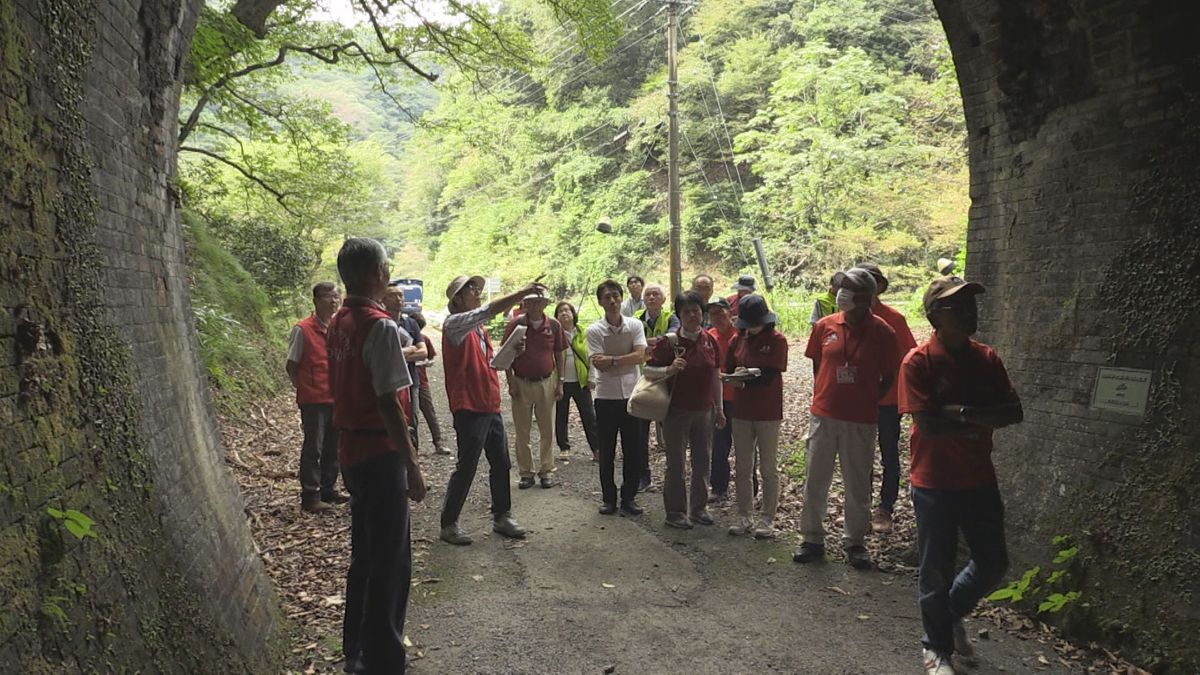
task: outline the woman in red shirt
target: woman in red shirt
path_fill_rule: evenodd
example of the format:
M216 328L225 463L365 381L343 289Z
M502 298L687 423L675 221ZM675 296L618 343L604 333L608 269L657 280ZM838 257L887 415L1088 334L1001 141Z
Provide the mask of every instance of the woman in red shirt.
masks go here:
M773 521L779 500L779 485L777 457L779 434L783 409L782 373L787 369L788 347L787 338L775 329L776 315L770 311L764 298L756 293L740 298L738 315L735 324L740 333L730 342L723 372L736 375L752 368L759 370L758 376L736 380L733 404L733 441L735 453L735 481L739 520L729 531L732 535L752 534L759 539L774 537ZM756 459L762 478L763 493L761 519L756 525L751 519L754 493L752 484Z
M690 530L693 523L711 525L714 521L706 509L710 452L714 419L717 427L723 427L726 421L721 404L721 391L718 373L718 347L715 340L703 328L704 301L698 293L689 290L675 297L674 311L681 323L676 340L664 339L658 341L651 353L645 373L650 376L660 375L673 376L671 404L663 424L667 465L664 478L663 495L667 526ZM690 503L684 484L684 464L687 445L691 447L691 470Z

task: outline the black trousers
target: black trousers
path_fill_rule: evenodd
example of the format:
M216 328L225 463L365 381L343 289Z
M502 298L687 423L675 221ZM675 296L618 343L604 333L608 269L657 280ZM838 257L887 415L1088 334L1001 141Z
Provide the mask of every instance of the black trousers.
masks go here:
M333 404L303 404L299 406L304 436L301 451L298 476L301 487L302 503L310 504L330 495L334 490L339 470L337 456L338 432L332 421Z
M579 413L589 447L593 453L598 452L598 444L596 426L596 416L591 392L586 386L582 386L577 382L564 382L564 390L563 397L556 402L555 431L557 446L564 452L570 450L570 445L568 433L568 418L571 400L575 402L575 406Z
M641 420L627 413L628 399L596 399L595 404L599 445L599 469L603 502L614 504L617 500L617 487L614 479L617 437L619 433L622 449L622 484L620 488L620 499L622 504L633 502L636 495L643 462L641 436Z
M511 464L503 421L500 413L480 413L461 409L452 414L457 438L457 456L456 465L450 477L442 509L440 524L444 527L457 522L471 487L478 465L481 454L485 454L490 464L489 477L492 502L491 511L495 516L511 511L511 490L509 475Z
M392 452L343 469L343 479L351 495L351 561L347 577L343 638L346 672L369 673L400 673L406 669L406 655L403 643L404 627L412 571L409 508L407 494L407 471L403 456Z
M898 496L900 474L899 443L901 432L901 421L897 405L879 405L878 410L878 443L882 473L879 507L891 514Z

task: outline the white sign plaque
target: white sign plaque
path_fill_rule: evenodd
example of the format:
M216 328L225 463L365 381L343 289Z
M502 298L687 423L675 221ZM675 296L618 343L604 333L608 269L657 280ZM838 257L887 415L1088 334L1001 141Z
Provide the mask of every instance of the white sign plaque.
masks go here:
M1144 417L1149 397L1153 371L1123 368L1099 367L1096 378L1092 403L1092 408L1133 416Z

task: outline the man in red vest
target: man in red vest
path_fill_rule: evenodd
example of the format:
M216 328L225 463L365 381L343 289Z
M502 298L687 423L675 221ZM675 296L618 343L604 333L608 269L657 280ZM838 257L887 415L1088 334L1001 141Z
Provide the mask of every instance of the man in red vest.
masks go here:
M535 282L482 306L480 296L485 280L478 276L459 275L449 285L446 292L449 314L442 326L442 350L446 388L457 438L457 461L449 481L440 520L442 541L456 545L470 545L473 539L459 526L459 517L473 481L481 453L486 455L490 466L489 479L495 532L511 538L523 538L526 532L511 516L510 463L506 433L501 415L501 404L498 375L490 365L493 355L492 346L483 325L497 315L501 315L527 295L544 293L544 287ZM523 352L523 342L518 348Z
M412 385L398 329L379 301L388 283L389 269L385 249L372 238L347 238L338 255L337 265L348 295L328 327L329 368L334 400L333 421L339 431L338 456L351 497L351 560L347 577L343 638L347 672L403 673L406 666L403 629L411 578L411 548L408 498L420 502L427 491L397 392Z
M334 503L343 503L349 499L335 489L339 469L337 458L337 432L332 422L333 396L328 377L328 366L326 346L326 328L340 301L338 289L332 282L320 282L313 287L314 313L294 325L290 334L286 370L296 392L296 400L300 410L304 439L302 445L298 478L301 485L301 506L304 511L318 513L329 511Z

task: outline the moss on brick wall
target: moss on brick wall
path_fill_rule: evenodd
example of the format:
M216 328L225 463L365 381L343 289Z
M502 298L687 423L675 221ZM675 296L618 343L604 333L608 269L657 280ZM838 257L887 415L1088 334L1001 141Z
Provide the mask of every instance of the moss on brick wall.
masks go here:
M109 10L86 0L0 2L0 235L0 448L0 604L0 663L16 672L240 672L268 670L279 645L267 631L258 637L258 654L235 649L238 642L187 571L193 563L174 548L163 524L163 501L147 442L136 367L109 306L97 221L98 200L85 120L86 80L98 55L97 26Z

